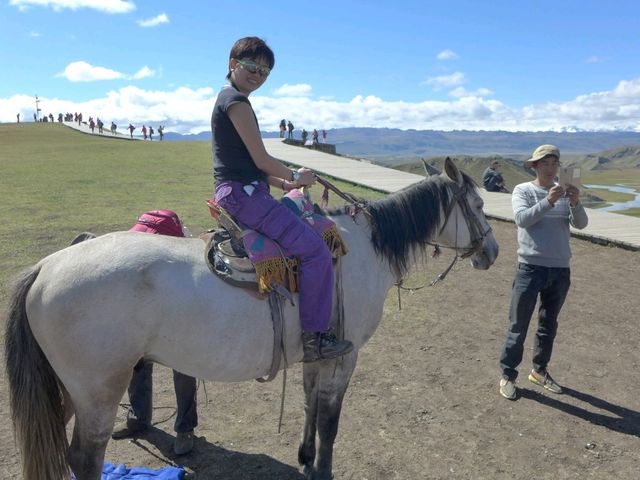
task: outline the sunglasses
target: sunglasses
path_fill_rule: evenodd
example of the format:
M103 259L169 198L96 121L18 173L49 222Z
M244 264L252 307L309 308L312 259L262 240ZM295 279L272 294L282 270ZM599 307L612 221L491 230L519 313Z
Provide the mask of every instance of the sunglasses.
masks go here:
M251 60L242 60L236 59L236 62L249 72L253 74L256 73L263 77L267 77L270 73L271 69L264 65L259 64Z

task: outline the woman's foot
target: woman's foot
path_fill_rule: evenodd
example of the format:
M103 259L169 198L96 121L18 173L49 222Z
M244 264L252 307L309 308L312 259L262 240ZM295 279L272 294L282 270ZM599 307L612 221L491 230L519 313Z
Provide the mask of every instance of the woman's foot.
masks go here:
M303 332L302 336L303 348L303 362L307 363L312 362L336 358L352 351L353 347L352 341L344 340L338 340L334 334L327 332Z

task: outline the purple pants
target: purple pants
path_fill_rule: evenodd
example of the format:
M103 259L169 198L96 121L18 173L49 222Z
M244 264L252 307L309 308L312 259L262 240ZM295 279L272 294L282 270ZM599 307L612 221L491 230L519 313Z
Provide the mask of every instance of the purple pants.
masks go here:
M331 254L322 236L285 206L273 198L269 192L269 186L264 182L248 185L233 181L227 181L216 184L215 201L239 222L248 228L256 231L277 242L284 250L286 254L298 257L299 263L299 310L302 330L306 332L323 332L328 330L332 311L333 268Z

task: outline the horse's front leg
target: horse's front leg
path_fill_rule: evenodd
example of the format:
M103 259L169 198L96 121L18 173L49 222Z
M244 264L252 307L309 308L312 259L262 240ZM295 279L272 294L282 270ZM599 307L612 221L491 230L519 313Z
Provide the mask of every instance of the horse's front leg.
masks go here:
M357 351L336 360L327 361L305 364L303 368L305 396L305 423L302 439L299 450L299 463L303 465L306 478L313 480L330 480L332 476L332 461L334 441L337 435L343 399L357 360ZM316 432L319 440L316 457L316 448L315 444Z

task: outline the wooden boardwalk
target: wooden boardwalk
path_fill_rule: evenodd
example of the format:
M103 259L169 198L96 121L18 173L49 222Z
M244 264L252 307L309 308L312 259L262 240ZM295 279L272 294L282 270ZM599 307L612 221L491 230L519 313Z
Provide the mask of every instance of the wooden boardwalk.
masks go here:
M372 164L366 161L359 161L310 149L287 145L277 138L264 140L266 148L270 154L291 164L307 167L319 173L328 175L349 182L385 192L393 192L420 180L421 176L400 171ZM575 236L588 239L598 243L611 244L636 251L640 250L640 218L602 211L595 209L587 209L590 224L583 230L571 230ZM505 194L481 191L485 204L485 213L490 217L513 222L514 218L511 205L511 196Z

